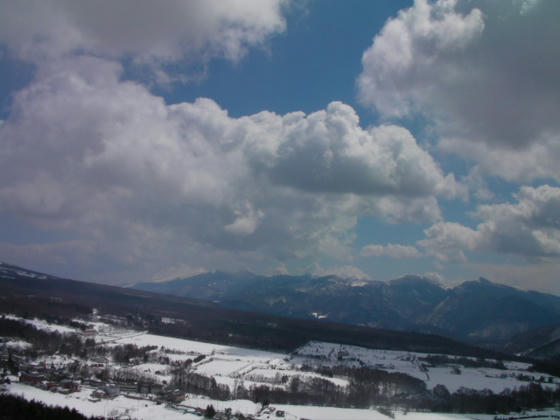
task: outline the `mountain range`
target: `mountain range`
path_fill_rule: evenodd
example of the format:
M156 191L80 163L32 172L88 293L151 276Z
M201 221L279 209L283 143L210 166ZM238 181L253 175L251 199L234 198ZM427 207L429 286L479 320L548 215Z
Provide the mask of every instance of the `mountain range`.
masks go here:
M135 289L208 300L226 307L301 318L316 319L382 328L440 334L480 345L506 345L512 337L539 328L560 324L560 297L534 291L524 291L484 279L465 282L453 288L444 288L428 278L409 275L387 282L344 279L334 276L261 276L249 273L238 273L212 272L165 282L135 284Z
M233 274L217 272L161 283L137 284L137 289L117 287L65 279L0 262L0 306L4 312L39 318L64 320L90 313L93 308L119 315L135 328L147 329L153 333L253 347L288 351L311 340L359 345L364 347L490 356L488 351L477 349L474 345L512 354L521 354L540 359L560 360L560 298L554 295L520 290L481 279L464 283L452 289L446 289L428 279L416 276L407 276L385 283L342 279L335 276L279 276L267 277L246 273ZM164 317L178 320L172 324L163 322ZM470 345L460 343L466 340Z
M368 348L401 350L500 358L497 353L462 343L452 339L431 334L397 331L331 322L280 316L226 308L204 300L159 294L151 292L61 278L8 264L0 263L0 313L15 314L28 319L35 317L57 323L68 323L74 318L88 316L94 308L100 313L116 315L128 328L146 330L155 334L178 337L244 347L290 352L310 341L318 341L354 345Z

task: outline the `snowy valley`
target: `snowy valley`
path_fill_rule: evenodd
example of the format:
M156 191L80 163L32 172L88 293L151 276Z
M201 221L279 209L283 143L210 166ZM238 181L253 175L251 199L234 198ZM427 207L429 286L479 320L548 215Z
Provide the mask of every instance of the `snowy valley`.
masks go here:
M42 402L49 405L68 406L87 416L101 416L106 418L161 419L192 419L211 414L218 419L386 419L391 417L401 419L494 418L494 414L469 414L469 407L474 412L481 411L474 401L495 396L525 397L533 393L557 396L560 379L550 374L536 371L530 363L459 356L366 348L348 345L312 341L290 353L270 352L156 335L127 328L125 318L95 312L86 319L74 319L65 325L8 314L1 315L2 335L0 346L3 366L3 392ZM25 332L14 337L5 333L12 327ZM446 414L437 407L449 407L455 414ZM461 411L453 402L460 399L465 405ZM542 416L558 416L559 412L545 411ZM163 322L174 323L175 319L167 319Z

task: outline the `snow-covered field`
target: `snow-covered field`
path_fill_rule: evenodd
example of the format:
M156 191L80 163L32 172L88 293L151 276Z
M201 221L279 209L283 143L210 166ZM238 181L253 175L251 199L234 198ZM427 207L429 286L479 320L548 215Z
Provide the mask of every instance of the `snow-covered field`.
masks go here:
M303 418L311 420L340 420L344 419L353 420L388 420L389 417L375 410L348 409L344 408L286 405L275 405L274 407L278 410L286 411L286 419L298 419ZM393 417L397 420L440 420L463 419L470 418L463 415L428 413L422 413L410 412L406 413L395 411ZM274 418L273 414L270 418Z
M511 389L528 384L527 380L518 380L519 374L538 382L542 376L544 380L543 386L555 388L558 383L558 379L549 375L536 372L529 372L529 364L518 362L505 362L505 370L486 367L468 367L460 366L458 362L439 366L429 366L423 360L427 354L401 351L368 349L355 346L318 342L311 342L295 351L292 362L301 364L310 363L311 359L313 364L323 366L332 366L344 364L350 366L366 366L383 370L389 372L401 372L425 381L428 389L432 389L439 384L446 386L451 393L462 387L478 390L489 389L497 394L507 388ZM459 360L459 357L447 356L451 360Z
M245 357L249 356L252 360L261 360L266 362L271 359L281 358L285 356L284 354L222 345L151 334L145 332L141 332L128 330L114 330L110 333L103 333L97 334L95 338L97 342L105 342L117 345L122 344L133 344L140 347L145 346L156 346L190 355L204 354L205 355L215 354L226 355L234 357Z
M32 325L37 329L46 331L64 333L76 333L80 331L76 329L71 327L61 325L51 324L46 321L38 319L25 319L12 314L4 314L4 318L8 319L23 322Z
M31 344L23 340L17 340L19 339L11 340L7 340L5 341L1 343L1 344L6 346L9 350L16 351L21 351L31 347Z

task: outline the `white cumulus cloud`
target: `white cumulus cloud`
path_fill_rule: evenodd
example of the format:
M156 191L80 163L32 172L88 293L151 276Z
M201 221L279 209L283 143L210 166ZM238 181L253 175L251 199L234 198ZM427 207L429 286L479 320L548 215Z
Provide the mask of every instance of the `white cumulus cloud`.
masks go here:
M560 257L560 192L560 188L547 185L537 187L522 187L514 197L516 201L511 203L480 205L472 216L483 221L473 229L457 223L447 222L438 222L425 231L426 238L418 242L428 255L432 255L441 260L466 260L464 251L472 251L482 253L490 252L520 256L529 261L542 261L543 259Z
M314 258L321 255L347 261L356 223L361 214L391 220L437 220L441 218L436 196L463 196L464 189L451 174L445 174L429 153L422 149L410 132L394 125L362 129L352 107L333 101L326 109L310 114L299 112L280 115L265 111L236 119L209 98L171 105L139 84L121 80L122 66L106 59L81 56L65 58L41 65L32 83L15 95L11 113L0 127L2 177L0 181L0 212L43 230L58 232L87 244L72 251L81 255L76 261L111 261L125 281L145 271L154 275L179 261L189 266L233 269L278 266L291 259ZM57 253L55 244L42 246L42 254ZM15 253L23 257L24 249L3 244Z

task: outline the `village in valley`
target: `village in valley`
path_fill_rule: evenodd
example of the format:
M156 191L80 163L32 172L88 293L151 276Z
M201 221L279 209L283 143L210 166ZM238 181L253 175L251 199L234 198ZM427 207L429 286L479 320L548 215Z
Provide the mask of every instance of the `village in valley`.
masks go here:
M408 419L435 418L433 411L457 411L456 400L476 412L485 412L473 402L497 396L495 401L501 401L508 396L517 399L535 394L552 396L558 393L559 379L551 374L536 371L531 364L522 362L378 349L312 341L290 353L278 353L156 335L130 327L126 317L100 313L94 309L88 318L68 321L31 319L13 314L2 314L0 318L1 331L0 350L3 392L53 405L68 406L85 415L120 419L167 418L264 419L336 418L351 409L351 418L385 419L390 417ZM181 319L161 317L161 324L182 323Z

